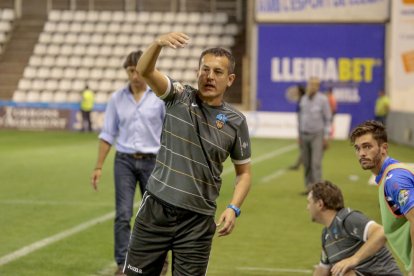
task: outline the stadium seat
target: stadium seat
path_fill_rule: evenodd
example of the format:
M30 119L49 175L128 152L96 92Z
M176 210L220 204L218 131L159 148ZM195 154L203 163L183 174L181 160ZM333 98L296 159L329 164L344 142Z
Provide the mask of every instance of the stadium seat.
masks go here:
M18 90L25 91L29 90L31 88L31 84L32 82L28 79L20 79L18 85Z
M58 88L59 91L68 91L72 89L72 82L70 80L66 79L61 79L59 83Z
M86 11L78 10L79 11L75 11L73 17L73 21L76 22L82 22L86 21L87 17L87 13Z
M72 90L77 91L82 91L85 87L85 82L81 80L77 80L75 79L72 83ZM90 88L94 88L90 85L89 86Z
M60 21L64 21L69 22L73 21L74 17L74 12L70 10L65 10L61 12L61 16L59 20Z
M112 22L116 22L121 23L125 20L125 12L121 11L114 11L112 14Z
M188 24L192 25L199 24L201 21L201 14L197 12L192 12L188 15L187 16L187 20Z
M74 54L73 48L72 45L62 45L60 48L60 54L66 56L68 56Z
M68 92L67 98L67 102L72 103L76 103L81 101L81 96L80 92L72 91L70 92Z
M112 90L112 81L108 80L104 80L106 79L100 81L98 87L98 91L107 93L107 94L111 92ZM106 102L107 96L106 94L105 102Z
M95 98L95 102L98 104L103 104L107 102L108 97L108 93L104 92L97 92Z
M63 103L67 101L67 93L64 91L56 91L58 92L54 93L53 98L53 102L59 103Z
M63 72L63 76L64 78L69 80L77 78L76 77L76 70L77 69L68 67L66 68L65 68Z
M72 33L75 33L76 34L82 31L82 24L78 22L72 22L69 27L69 31Z
M94 29L94 33L97 34L105 34L109 31L108 28L109 24L106 22L97 22ZM99 43L100 42L92 41L95 43Z
M65 33L69 32L69 22L62 21L57 24L56 29L55 31L59 33L65 34Z
M29 66L36 67L37 67L41 66L42 62L42 58L41 57L36 55L32 55L29 60Z
M50 74L49 77L53 79L57 79L59 80L63 78L63 68L55 67L50 70Z
M49 72L51 72L49 68L47 67L40 67L37 71L36 77L39 79L45 79L49 77L51 73Z
M42 66L45 67L51 67L55 65L55 58L53 56L47 55L43 57L42 62ZM58 59L60 58L62 57L58 57Z
M124 20L127 22L132 23L136 23L137 19L137 15L139 15L135 12L125 12Z
M50 55L56 56L56 55L60 54L60 46L58 45L52 44L47 47L47 54Z
M25 102L26 100L26 94L25 92L20 90L15 90L17 91L14 91L12 100L16 102Z
M101 11L99 14L99 22L111 22L112 18L112 12L110 11Z
M61 18L61 11L59 10L51 10L48 14L48 20L51 21L59 21Z
M86 22L81 25L81 33L93 33L95 29L95 27L94 23L90 23Z
M44 91L40 93L39 100L41 102L46 102L46 103L54 101L53 100L53 94L55 94L51 91Z
M93 22L93 23L98 21L99 19L99 13L96 11L91 11L87 12L85 20L87 22Z
M62 67L63 68L68 66L68 58L70 57L64 56L58 56L55 61L54 65L58 67Z
M57 27L57 24L53 21L47 21L44 26L44 32L48 33L52 33L56 31Z
M24 69L23 77L27 79L32 79L36 77L37 71L34 67L30 67L30 66Z
M72 48L73 54L73 55L78 56L83 56L87 54L87 47L83 44L79 44L77 45Z
M15 14L13 10L11 9L3 9L3 11L1 13L1 19L7 21L14 21L15 18Z
M46 44L38 43L35 47L33 51L33 52L35 55L42 56L47 53L47 46Z
M150 22L150 12L147 12L142 11L138 12L136 16L137 20L137 22L141 23L145 23Z
M30 91L26 93L26 101L29 102L39 102L40 100L40 92L38 91Z
M11 30L12 26L10 22L8 21L0 21L0 32L8 33Z
M80 68L76 71L76 75L75 78L81 80L86 80L90 79L90 70L86 68Z

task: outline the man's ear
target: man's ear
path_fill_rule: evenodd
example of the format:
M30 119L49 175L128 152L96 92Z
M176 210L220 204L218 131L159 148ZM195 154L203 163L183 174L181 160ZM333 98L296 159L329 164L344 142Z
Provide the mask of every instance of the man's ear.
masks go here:
M235 79L236 75L235 77L235 74L230 74L228 78L227 88L228 87L230 87L233 83Z
M319 199L317 202L318 207L322 209L324 208L324 203L322 199Z
M379 147L381 151L381 152L383 155L387 155L388 153L388 143L384 142L380 144Z

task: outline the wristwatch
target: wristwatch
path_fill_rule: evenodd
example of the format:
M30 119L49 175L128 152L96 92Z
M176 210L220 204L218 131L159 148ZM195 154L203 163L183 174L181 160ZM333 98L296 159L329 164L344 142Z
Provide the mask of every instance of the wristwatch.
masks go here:
M241 212L240 208L239 208L232 204L230 204L226 207L229 208L231 208L235 213L237 218L238 217L239 217L241 213Z

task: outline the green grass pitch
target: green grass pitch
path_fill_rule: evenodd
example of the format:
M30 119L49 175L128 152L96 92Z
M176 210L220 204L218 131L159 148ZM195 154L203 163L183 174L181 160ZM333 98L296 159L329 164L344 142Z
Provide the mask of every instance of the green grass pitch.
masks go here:
M97 134L58 132L43 132L9 131L1 130L0 135L0 275L77 275L112 275L114 270L113 251L113 224L112 213L114 209L113 166L113 149L104 167L99 192L94 192L89 183L90 175L95 163L98 143ZM297 158L298 151L295 140L263 139L252 139L253 178L252 189L242 208L242 215L237 220L236 227L231 235L214 239L208 275L311 275L310 271L319 260L320 250L320 233L322 226L311 222L306 208L306 197L299 194L303 191L303 171L290 171L285 169ZM377 199L377 188L367 184L370 173L360 169L353 150L348 141L334 141L325 155L323 164L324 178L330 180L342 188L347 206L360 210L378 222L380 221ZM231 163L227 161L223 175L223 184L218 202L217 217L230 200L233 190L234 176ZM390 144L390 155L404 162L414 162L414 148ZM138 193L135 201L141 201Z

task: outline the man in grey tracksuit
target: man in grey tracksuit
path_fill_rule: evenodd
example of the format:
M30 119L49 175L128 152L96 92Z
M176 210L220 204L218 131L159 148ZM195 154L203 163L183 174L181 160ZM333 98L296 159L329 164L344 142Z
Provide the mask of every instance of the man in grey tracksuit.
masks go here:
M308 82L305 94L300 101L299 122L300 141L304 167L305 181L305 195L309 186L309 185L322 180L322 159L324 150L328 147L328 142L332 116L328 100L326 96L319 92L320 84L319 78L311 77Z

